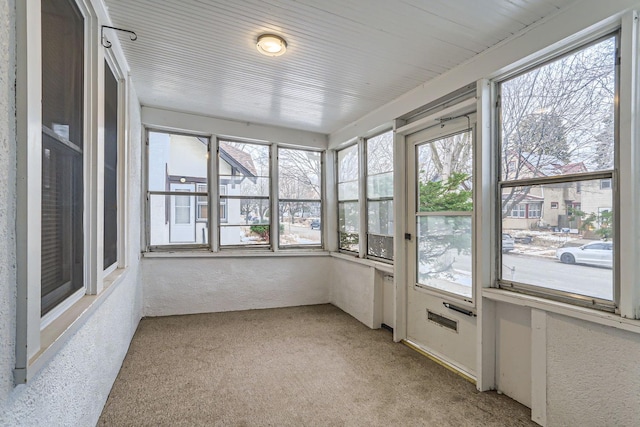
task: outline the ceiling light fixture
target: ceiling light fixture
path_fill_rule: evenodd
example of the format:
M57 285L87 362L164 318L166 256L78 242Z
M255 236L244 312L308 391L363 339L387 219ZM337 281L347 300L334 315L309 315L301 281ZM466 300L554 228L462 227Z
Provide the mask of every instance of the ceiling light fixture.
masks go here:
M287 44L285 40L281 37L273 34L263 34L258 37L257 42L257 50L262 54L268 56L280 56L286 52Z

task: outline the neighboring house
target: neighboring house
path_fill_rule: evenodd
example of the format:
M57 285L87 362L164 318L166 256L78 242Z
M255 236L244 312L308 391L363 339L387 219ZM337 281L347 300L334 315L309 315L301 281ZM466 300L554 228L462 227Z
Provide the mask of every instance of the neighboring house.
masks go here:
M534 228L577 229L579 225L579 220L570 214L575 210L580 210L582 205L582 181L573 183L549 184L542 186L533 186L526 189L505 189L502 195L503 225L504 229L530 229ZM554 156L544 155L540 156L529 153L515 153L507 161L505 167L505 174L508 179L522 179L581 173L588 171L583 162L565 164Z
M199 193L207 193L207 140L203 138L151 132L149 142L153 148L150 152L150 189L172 192ZM173 195L169 196L155 196L150 201L150 236L152 245L208 243L209 217L207 196ZM256 180L256 170L250 155L237 149L225 142L220 142L219 180L221 233L225 242L240 243L240 234L235 227L225 227L224 224L242 224L250 213L241 211L241 199L228 199L223 196L241 195L241 184L244 179Z
M592 227L596 229L600 228L603 219L602 215L606 212L612 212L613 200L612 180L610 179L605 179L587 182L583 185L583 189L581 211L587 216L594 214L596 217L596 221L592 223Z

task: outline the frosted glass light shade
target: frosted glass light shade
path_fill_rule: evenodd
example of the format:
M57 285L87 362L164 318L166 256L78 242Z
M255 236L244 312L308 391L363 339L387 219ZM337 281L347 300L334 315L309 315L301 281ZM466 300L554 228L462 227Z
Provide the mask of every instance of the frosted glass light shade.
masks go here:
M280 56L286 52L287 44L283 38L276 35L270 34L264 34L259 36L257 40L257 48L260 53L269 56Z

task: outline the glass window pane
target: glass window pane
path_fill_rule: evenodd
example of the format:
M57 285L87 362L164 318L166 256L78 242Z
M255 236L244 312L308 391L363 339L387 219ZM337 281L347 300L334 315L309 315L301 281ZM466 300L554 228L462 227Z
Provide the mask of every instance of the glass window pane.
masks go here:
M292 149L280 149L278 150L279 192L280 199L321 199L321 153L312 151Z
M379 235L393 236L394 231L393 214L393 200L384 200L380 201L368 201L368 232Z
M339 202L338 207L339 235L339 245L340 249L358 252L359 230L359 202Z
M502 237L501 241L502 263L502 279L609 300L613 300L613 208L613 197L611 188L601 189L600 180L583 181L510 188L502 188ZM538 205L540 210L532 210L531 205ZM580 192L575 191L579 186Z
M359 197L359 192L358 181L349 181L351 182L338 183L338 200L357 200Z
M269 224L270 220L270 204L269 199L263 198L232 198L220 197L221 206L220 211L220 219L223 223L223 213L225 214L224 221L230 225L256 225Z
M357 181L359 174L358 151L358 145L356 144L338 151L338 182Z
M511 180L545 176L554 176L612 169L614 160L615 63L616 41L615 36L607 39L509 80L501 84L502 168L502 180Z
M42 111L41 246L41 315L45 314L76 291L84 286L83 272L84 248L83 212L84 200L83 173L84 99L84 72L85 68L84 43L85 21L75 2L67 0L52 0L42 2L41 21Z
M389 260L393 260L393 236L384 236L372 234L368 234L367 238L368 240L367 244L368 246L368 255Z
M367 178L367 196L369 199L378 198L389 197L393 197L393 171L389 172L383 173L376 175L369 175Z
M393 131L389 131L385 133L372 138L367 139L366 147L367 153L367 175L375 175L393 171Z
M156 132L149 132L149 176L148 186L149 191L170 191L170 183L207 183L207 150L208 140L204 138Z
M295 245L321 245L321 202L279 202L279 209L280 218L279 241L280 246Z
M227 195L232 196L242 196L255 197L257 196L268 197L270 189L270 181L269 177L248 177L236 175L235 176L227 175L219 175L219 183L226 187Z
M421 145L417 147L418 187L418 211L423 212L460 211L473 211L472 186L473 160L472 155L472 131L466 131L461 133L449 136Z
M208 244L208 221L196 221L196 201L199 196L187 195L163 195L151 194L149 200L150 221L149 225L150 241L150 246L197 244Z
M53 132L58 137L71 142L79 148L83 148L84 90L84 19L74 0L50 0L42 2L42 120L43 127Z
M338 204L339 212L339 231L348 232L352 232L356 233L359 232L359 202L342 202Z
M227 185L227 195L258 196L268 196L270 180L269 177L269 146L263 145L225 141L220 141L219 146L219 165L220 185Z
M104 100L105 104L104 113L104 208L103 245L104 249L103 258L103 267L106 268L114 264L117 260L118 222L117 200L118 196L117 169L118 145L118 82L107 62L105 60Z
M472 298L472 279L471 230L472 218L469 214L462 216L422 216L417 218L417 283L423 285L460 295L468 298Z
M223 225L220 228L220 245L223 246L248 245L268 245L270 241L270 228L269 224L255 224L251 225L243 225L239 226Z

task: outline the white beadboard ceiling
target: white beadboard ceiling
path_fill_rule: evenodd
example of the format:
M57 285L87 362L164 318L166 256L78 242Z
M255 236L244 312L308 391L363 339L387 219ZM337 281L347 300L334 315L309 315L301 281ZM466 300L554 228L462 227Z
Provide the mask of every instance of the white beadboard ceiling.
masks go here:
M143 105L216 117L325 133L331 133L470 58L548 15L554 13L575 0L163 0L105 0L113 25L137 32L138 40L132 43L125 34L107 32L109 38L119 37L130 68L136 90ZM287 39L288 50L282 57L266 57L259 54L255 46L257 36L264 33L275 33Z

